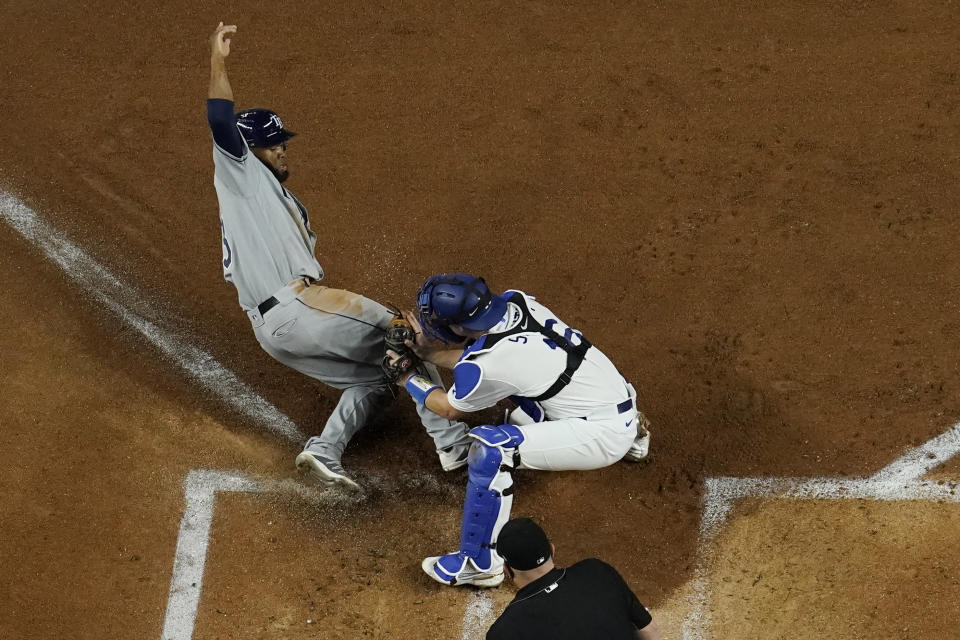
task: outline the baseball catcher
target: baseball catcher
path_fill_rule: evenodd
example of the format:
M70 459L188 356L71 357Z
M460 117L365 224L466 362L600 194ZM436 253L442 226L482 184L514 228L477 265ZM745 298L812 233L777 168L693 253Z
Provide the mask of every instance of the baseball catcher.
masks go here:
M415 372L406 373L398 381L418 403L448 419L457 419L465 412L484 410L509 397L517 406L502 424L478 426L469 432L473 441L468 456L469 473L459 549L453 553L425 558L421 567L433 580L448 585L498 586L503 580L503 561L496 551L497 534L509 517L514 496L512 469L586 470L603 468L622 459L641 460L647 456L650 435L643 414L637 410L635 389L604 353L533 297L516 289L496 296L481 278L463 273L444 273L429 278L418 291L418 316L407 314L417 334L413 351L424 361L452 369L454 382L449 393Z

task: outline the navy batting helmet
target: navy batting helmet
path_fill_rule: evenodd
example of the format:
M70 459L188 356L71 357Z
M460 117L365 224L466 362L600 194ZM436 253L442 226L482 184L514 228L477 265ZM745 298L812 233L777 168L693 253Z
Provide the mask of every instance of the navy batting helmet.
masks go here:
M506 311L506 304L505 300L493 294L482 278L462 273L444 273L432 276L421 286L417 299L420 323L425 330L447 342L458 342L464 339L448 329L449 325L458 325L468 329L482 331L489 329L498 323Z
M277 114L271 110L258 108L246 110L237 114L237 125L249 147L270 147L284 143L297 134L284 128L283 123Z

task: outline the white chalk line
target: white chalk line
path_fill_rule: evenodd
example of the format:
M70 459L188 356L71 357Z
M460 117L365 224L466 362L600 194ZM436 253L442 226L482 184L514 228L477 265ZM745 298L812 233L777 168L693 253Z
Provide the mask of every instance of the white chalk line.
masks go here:
M492 621L493 615L493 603L492 599L487 591L482 590L474 593L466 609L461 626L462 631L461 640L483 640Z
M744 498L770 498L820 500L864 499L882 501L934 501L960 503L960 483L923 481L922 476L960 453L960 422L946 432L911 450L871 477L855 479L833 478L747 478L719 477L706 479L694 577L691 584L690 612L682 626L682 640L711 640L709 629L711 621L709 606L711 591L709 572L715 558L714 542L735 502Z
M165 640L188 640L192 637L200 596L214 506L217 491L239 491L252 492L261 490L259 485L251 479L242 475L223 472L191 471L185 480L185 509L181 522L175 554L165 619L161 637Z
M710 615L709 611L710 585L708 571L714 556L712 545L735 502L746 497L800 499L863 499L897 501L929 500L960 503L955 483L922 481L919 477L960 453L960 422L952 429L905 454L873 476L863 479L821 478L749 478L717 477L706 480L696 568L692 586L691 611L684 622L682 632L684 640L709 640ZM261 492L267 490L265 483L229 472L192 471L185 482L186 506L180 529L162 638L166 640L191 640L202 589L202 578L210 536L210 527L217 491ZM460 640L481 640L493 617L493 600L486 591L478 591L472 595L462 619ZM289 483L273 482L270 491L297 491Z
M931 470L957 455L960 450L960 422L951 429L922 445L913 449L874 475L872 479L908 480L920 478Z
M10 226L43 252L45 256L62 268L66 275L92 297L119 316L124 323L138 332L195 381L221 401L267 430L299 445L306 439L292 420L273 406L208 353L188 343L184 338L148 319L161 316L134 288L123 281L52 227L35 212L14 195L0 191L0 215Z
M204 470L192 470L184 481L185 508L180 525L162 633L161 640L191 640L194 629L202 591L204 569L211 538L211 528L217 492L265 493L269 492L293 494L317 504L335 504L361 502L366 498L362 495L346 494L334 489L317 490L289 480L257 479L237 472ZM462 623L462 640L482 640L492 617L493 604L487 592L476 592L465 610ZM379 479L375 482L385 491L397 490L396 484L384 479ZM417 484L421 479L411 478L407 482Z

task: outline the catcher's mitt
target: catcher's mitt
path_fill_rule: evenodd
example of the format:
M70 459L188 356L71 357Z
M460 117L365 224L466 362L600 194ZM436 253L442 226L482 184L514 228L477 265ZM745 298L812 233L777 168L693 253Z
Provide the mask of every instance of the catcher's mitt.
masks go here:
M393 351L400 356L395 360L386 352L381 362L381 366L387 379L392 383L396 383L402 376L419 366L420 360L405 343L406 340L415 341L416 333L408 321L398 314L390 323L385 334L385 351Z

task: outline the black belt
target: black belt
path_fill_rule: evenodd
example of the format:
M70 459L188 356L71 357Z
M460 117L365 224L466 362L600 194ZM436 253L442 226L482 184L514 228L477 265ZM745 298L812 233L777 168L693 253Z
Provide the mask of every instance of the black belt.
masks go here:
M279 301L274 297L272 296L266 300L258 305L257 309L261 316L262 317L272 308L279 304Z
M261 303L257 307L257 309L261 317L262 317L270 310L279 304L279 302L276 297L271 296L271 297ZM303 280L304 285L308 287L318 281L310 276L303 276L299 279Z
M622 414L627 412L633 408L633 398L629 398L622 402L617 405L618 414ZM586 420L590 418L585 416L582 416L578 418Z

